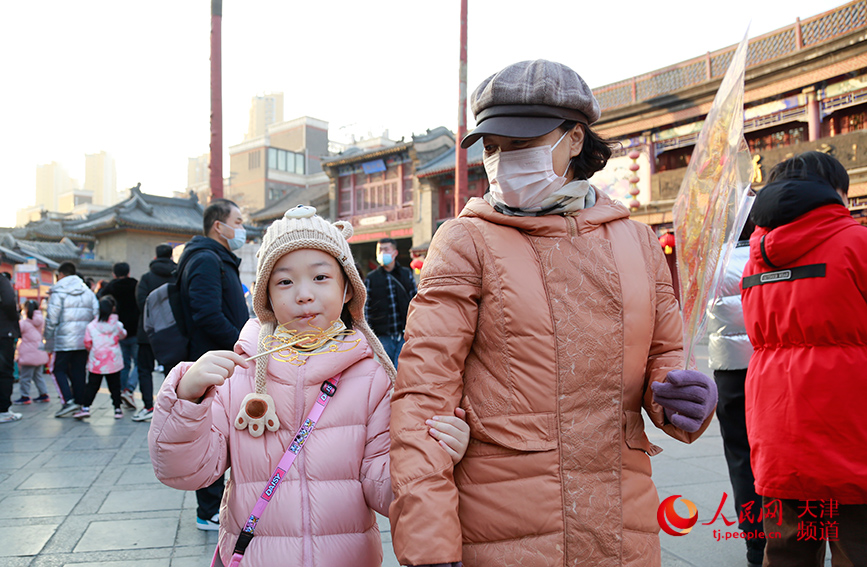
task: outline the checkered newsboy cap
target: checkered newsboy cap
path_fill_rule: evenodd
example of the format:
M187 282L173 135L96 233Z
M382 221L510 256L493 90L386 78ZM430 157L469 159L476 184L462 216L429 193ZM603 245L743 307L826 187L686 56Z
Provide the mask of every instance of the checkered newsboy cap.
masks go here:
M575 121L589 125L597 121L601 114L599 104L586 83L574 70L562 64L544 60L516 62L484 80L470 96L471 107L477 122L477 127L461 141L462 147L467 148L484 135L496 135L519 138L533 138L549 133L566 121Z

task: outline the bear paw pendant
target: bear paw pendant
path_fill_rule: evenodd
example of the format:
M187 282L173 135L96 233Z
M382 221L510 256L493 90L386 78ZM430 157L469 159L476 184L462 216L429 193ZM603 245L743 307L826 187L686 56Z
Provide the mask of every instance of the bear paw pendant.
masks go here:
M241 430L247 428L250 434L254 437L258 437L262 435L266 429L272 431L276 431L280 425L275 410L275 405L271 396L264 394L251 393L246 395L242 402L240 411L235 420L234 425L236 429Z

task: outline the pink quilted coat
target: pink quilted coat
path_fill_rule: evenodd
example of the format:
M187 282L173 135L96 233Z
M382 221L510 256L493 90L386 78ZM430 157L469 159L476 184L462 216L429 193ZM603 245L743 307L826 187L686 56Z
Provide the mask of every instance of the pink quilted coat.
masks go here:
M37 310L33 314L33 318L29 319L25 317L20 321L21 337L18 347L17 356L19 365L28 366L40 366L48 363L48 352L39 349L43 345L42 332L44 325L44 319L41 311Z
M84 344L89 351L87 366L88 371L95 374L112 374L123 370L124 364L121 350L118 343L127 336L127 332L116 314L111 314L106 322L95 319L86 326Z
M349 338L361 338L359 345L348 352L311 356L302 367L269 359L267 393L274 398L281 428L257 438L232 426L244 396L255 389L253 364L249 370L238 367L224 385L211 389L199 404L177 399L175 385L192 364L182 363L167 376L157 397L149 437L150 454L157 478L167 485L187 491L209 486L231 466L220 512L219 551L224 564L228 566L238 534L281 457L314 403L322 382L342 372L338 388L313 433L275 493L256 528L255 537L247 549L242 565L252 566L361 567L382 565L382 547L374 511L385 515L392 500L389 466L390 381L360 332ZM234 350L246 356L255 354L260 322L251 318L242 331Z

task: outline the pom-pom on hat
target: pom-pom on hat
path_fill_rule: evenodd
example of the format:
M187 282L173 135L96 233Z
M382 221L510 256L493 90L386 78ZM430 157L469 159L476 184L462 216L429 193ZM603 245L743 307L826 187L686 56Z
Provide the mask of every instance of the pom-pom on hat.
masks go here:
M566 121L575 121L587 125L595 123L601 116L599 104L586 82L573 70L566 65L545 60L534 60L512 64L484 80L471 95L470 104L478 126L462 140L461 146L467 148L484 135L497 135L516 138L534 138L549 133Z
M353 328L363 334L393 382L395 375L394 367L377 338L368 325L364 317L364 306L366 299L366 287L356 267L348 241L353 233L352 225L347 221L329 222L317 215L314 207L300 205L287 211L282 218L272 223L265 233L257 257L257 273L253 299L254 311L263 327L260 333L260 348L263 337L273 333L278 323L268 298L268 284L275 264L285 254L301 249L314 249L323 251L336 258L353 290L353 296L348 303ZM259 361L267 360L265 356Z

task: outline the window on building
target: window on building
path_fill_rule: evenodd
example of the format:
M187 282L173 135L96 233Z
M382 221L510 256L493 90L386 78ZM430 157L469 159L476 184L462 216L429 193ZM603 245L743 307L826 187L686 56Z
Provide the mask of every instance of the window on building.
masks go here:
M808 133L807 126L802 123L795 122L793 123L782 124L775 127L752 132L745 134L745 137L751 152L755 152L794 145L808 140Z
M338 177L337 186L338 190L339 216L344 217L351 215L352 193L352 175L344 175Z
M694 149L693 145L678 148L661 153L657 156L656 171L664 171L687 167Z
M403 176L401 182L402 204L411 204L413 200L413 165L411 161L407 161L402 164L402 174Z
M261 155L258 150L252 152L248 154L248 169L252 170L257 169L261 166Z
M304 159L304 154L292 152L276 148L269 148L268 155L268 167L280 171L284 171L290 173L305 174Z

